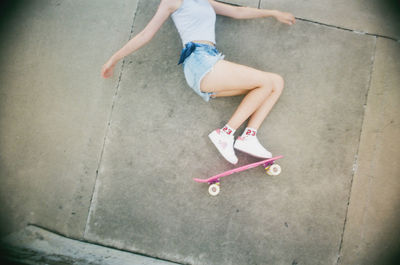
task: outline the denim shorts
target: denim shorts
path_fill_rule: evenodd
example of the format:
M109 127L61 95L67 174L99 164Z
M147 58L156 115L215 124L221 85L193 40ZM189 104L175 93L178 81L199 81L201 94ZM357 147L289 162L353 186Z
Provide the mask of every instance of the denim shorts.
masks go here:
M211 96L215 95L215 93L205 93L200 90L200 85L201 81L205 75L211 71L216 63L225 57L217 50L215 46L207 44L203 44L195 43L196 48L194 50L185 60L183 63L183 68L185 77L188 84L193 90L207 102L209 101Z

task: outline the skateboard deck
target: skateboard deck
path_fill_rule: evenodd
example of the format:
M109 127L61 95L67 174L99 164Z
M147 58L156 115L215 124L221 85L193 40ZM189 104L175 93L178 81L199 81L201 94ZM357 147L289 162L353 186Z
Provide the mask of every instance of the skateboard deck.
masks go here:
M209 193L214 196L218 194L219 192L219 183L221 178L227 176L249 169L259 166L263 166L267 171L268 175L279 175L281 169L279 165L275 164L275 161L279 159L283 158L283 156L279 156L253 163L229 170L211 177L206 179L194 178L194 181L201 183L206 183L210 184ZM272 167L270 166L275 165Z

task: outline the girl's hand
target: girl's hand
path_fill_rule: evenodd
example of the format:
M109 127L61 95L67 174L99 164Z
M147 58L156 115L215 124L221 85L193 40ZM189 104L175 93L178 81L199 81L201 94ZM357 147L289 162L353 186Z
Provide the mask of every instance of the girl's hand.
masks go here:
M110 58L103 66L102 69L101 74L103 78L108 78L112 76L113 74L114 68L116 64L117 63L113 62Z
M295 23L295 17L290 13L283 12L279 11L278 10L275 16L275 17L279 22L284 23L290 25L296 24Z

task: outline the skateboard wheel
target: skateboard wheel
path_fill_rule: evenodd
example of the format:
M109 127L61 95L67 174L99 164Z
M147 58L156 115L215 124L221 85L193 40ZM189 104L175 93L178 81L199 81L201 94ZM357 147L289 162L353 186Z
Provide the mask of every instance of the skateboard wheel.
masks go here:
M281 172L281 168L278 164L274 164L272 165L267 168L266 169L266 173L271 176L278 176Z
M220 190L220 186L217 184L213 184L211 185L210 185L208 190L210 195L215 196L219 194Z

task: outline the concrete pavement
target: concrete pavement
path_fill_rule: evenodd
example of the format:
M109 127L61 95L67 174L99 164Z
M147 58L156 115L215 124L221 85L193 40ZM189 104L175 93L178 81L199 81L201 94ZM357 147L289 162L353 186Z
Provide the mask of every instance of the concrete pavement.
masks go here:
M228 60L284 75L286 87L283 95L259 132L259 138L275 154L285 155L281 163L284 172L278 177L267 177L259 168L244 172L222 182L220 195L216 198L208 196L206 186L193 182L192 177L205 177L233 168L218 155L206 136L209 132L227 121L240 101L240 97L217 99L206 104L187 87L181 68L176 65L181 46L180 39L170 19L149 44L119 64L112 80L102 80L99 75L102 64L133 35L139 32L154 14L159 0L62 2L64 1L35 1L17 13L9 24L2 46L0 117L0 194L3 207L3 236L33 224L75 239L184 264L390 264L389 256L398 250L399 196L399 101L399 47L395 8L383 19L380 11L388 7L371 0L363 6L331 1L302 3L294 1L231 1L236 4L290 11L300 18L295 26L289 27L270 19L240 21L217 17L217 45ZM240 166L257 160L239 154Z
M400 50L399 44L389 40L378 39L374 62L374 70L371 77L371 83L362 130L358 155L357 170L354 176L343 244L343 264L379 264L389 256L397 257L393 264L398 263L400 246L398 225L400 219L399 204L400 194L399 196L400 185L398 180L400 170L399 157L400 143L399 139L400 133L399 121L400 113L399 101L400 103L399 74L392 74L400 70L399 58Z
M129 265L135 264L148 265L170 265L177 264L169 262L114 249L67 238L34 226L27 226L26 228L16 233L13 233L4 238L6 244L2 245L2 251L8 253L7 259L11 261L20 262L19 264L85 264Z

